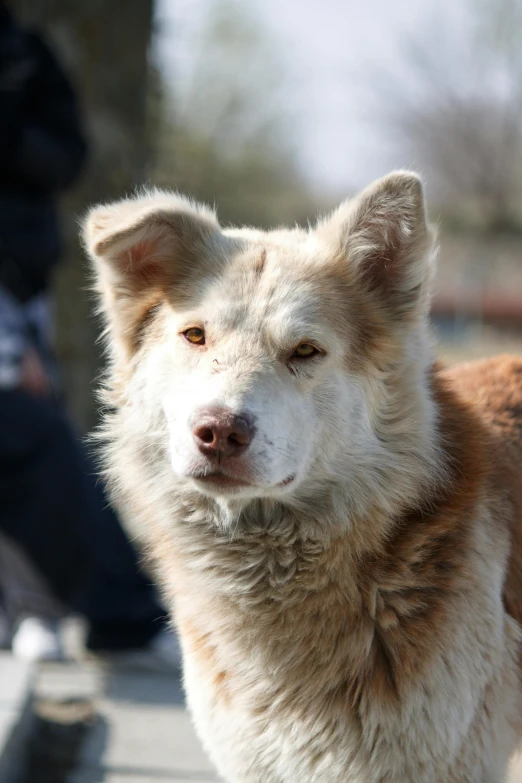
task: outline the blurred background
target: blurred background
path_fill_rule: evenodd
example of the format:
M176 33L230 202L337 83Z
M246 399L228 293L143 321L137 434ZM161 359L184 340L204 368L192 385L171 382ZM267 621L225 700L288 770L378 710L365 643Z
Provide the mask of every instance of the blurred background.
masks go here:
M96 421L92 382L100 363L85 266L76 238L77 219L91 202L121 196L143 182L173 187L217 206L221 221L266 226L307 221L394 167L413 167L426 177L432 219L439 224L440 261L433 315L448 360L522 348L522 0L369 0L365 4L334 0L307 3L300 0L127 0L121 11L105 0L21 0L16 5L21 20L44 28L74 82L86 122L90 153L85 173L62 202L67 229L67 253L54 277L58 348L69 407L80 430L87 431Z

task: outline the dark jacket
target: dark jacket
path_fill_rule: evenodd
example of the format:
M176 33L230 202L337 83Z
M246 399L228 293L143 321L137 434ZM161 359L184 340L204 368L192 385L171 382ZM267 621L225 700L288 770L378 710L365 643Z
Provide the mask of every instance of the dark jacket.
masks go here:
M56 199L58 193L71 184L80 172L85 157L86 147L73 90L64 72L41 37L18 27L5 7L0 4L0 283L22 303L44 291L49 283L50 272L60 256L61 244Z

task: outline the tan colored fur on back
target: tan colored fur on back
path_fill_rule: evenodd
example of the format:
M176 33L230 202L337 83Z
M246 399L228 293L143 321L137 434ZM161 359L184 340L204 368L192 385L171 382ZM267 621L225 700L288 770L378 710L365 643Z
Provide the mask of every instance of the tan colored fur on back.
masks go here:
M434 246L419 179L409 172L394 172L308 230L221 229L214 213L175 194L153 192L92 211L86 221L85 242L95 265L101 307L106 323L109 363L105 394L111 406L104 428L106 467L113 493L157 571L181 635L187 697L199 734L224 781L243 783L501 783L520 735L522 702L520 668L522 600L522 359L505 358L444 370L435 363L428 320Z

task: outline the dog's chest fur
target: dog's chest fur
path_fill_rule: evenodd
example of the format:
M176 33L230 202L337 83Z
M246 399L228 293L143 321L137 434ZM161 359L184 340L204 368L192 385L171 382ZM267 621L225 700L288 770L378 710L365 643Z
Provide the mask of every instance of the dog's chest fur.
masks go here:
M504 673L514 645L513 632L494 596L500 596L500 583L483 554L493 543L469 533L466 549L455 551L454 519L443 526L436 515L404 520L403 543L384 541L380 552L354 558L349 536L319 540L300 536L290 517L277 534L258 529L232 539L195 522L179 520L173 535L155 539L164 582L172 596L184 645L186 689L196 723L210 753L225 779L256 783L306 781L437 781L445 763L449 781L469 780L458 775L460 763L468 771L470 759L458 759L462 738L472 730L478 741L493 744L504 734L503 743L513 743L513 732L507 720L473 726L478 702L487 687L489 704L516 699L518 685L513 676L494 682L499 669ZM480 621L465 628L458 620L473 595L475 611L480 604ZM497 760L492 749L490 757L493 771ZM486 519L484 529L496 533ZM471 585L463 575L474 573ZM501 550L506 541L494 543ZM424 562L429 550L431 563Z

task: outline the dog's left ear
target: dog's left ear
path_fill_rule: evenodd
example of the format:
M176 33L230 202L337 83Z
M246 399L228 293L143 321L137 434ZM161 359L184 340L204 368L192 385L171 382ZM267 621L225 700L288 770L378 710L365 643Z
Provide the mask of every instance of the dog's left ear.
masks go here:
M397 317L427 306L427 290L430 279L433 250L433 233L427 221L422 182L416 174L406 171L397 171L372 184L355 199L345 202L328 218L317 227L318 234L329 242L338 259L341 253L341 263L346 263L346 271L351 275L355 274L357 280Z

